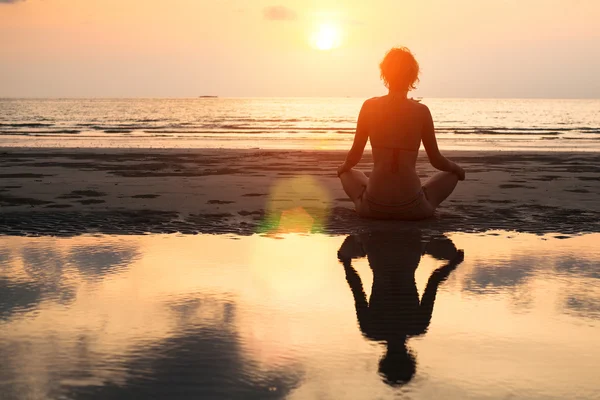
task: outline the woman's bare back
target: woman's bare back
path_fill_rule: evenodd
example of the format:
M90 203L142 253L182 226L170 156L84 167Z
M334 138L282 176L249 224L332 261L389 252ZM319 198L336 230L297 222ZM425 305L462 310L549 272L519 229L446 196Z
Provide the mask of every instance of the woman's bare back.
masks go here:
M418 153L421 142L421 134L424 124L422 105L413 100L405 98L397 98L389 95L369 100L366 105L366 122L372 149L374 164L367 188L367 192L373 199L377 199L386 204L401 204L414 197L421 189L421 183L415 168Z

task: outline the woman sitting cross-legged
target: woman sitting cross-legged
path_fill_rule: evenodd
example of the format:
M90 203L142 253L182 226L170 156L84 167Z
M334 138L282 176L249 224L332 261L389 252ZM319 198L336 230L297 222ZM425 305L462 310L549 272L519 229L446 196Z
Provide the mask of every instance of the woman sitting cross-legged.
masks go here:
M407 48L394 48L389 51L380 65L382 79L390 91L387 95L366 100L359 114L356 132L353 145L343 165L339 167L337 172L346 193L354 203L358 213L361 217L384 219L417 220L431 217L438 205L452 193L459 180L465 180L465 172L460 166L441 155L437 144L432 117L428 107L407 97L408 91L414 89L418 79L419 65ZM421 141L424 146L432 166L441 171L422 185L415 168ZM369 178L363 173L352 168L360 161L368 139L371 143L374 165Z

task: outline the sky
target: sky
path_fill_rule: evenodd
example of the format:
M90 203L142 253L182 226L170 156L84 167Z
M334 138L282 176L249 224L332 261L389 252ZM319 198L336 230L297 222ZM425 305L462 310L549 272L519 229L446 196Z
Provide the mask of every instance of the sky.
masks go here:
M407 46L413 51L422 68L421 83L414 95L426 97L545 98L600 98L600 1L592 0L209 0L0 0L0 97L195 97L201 95L216 95L224 97L303 96L376 96L386 92L379 78L378 65L387 50L394 46ZM319 50L318 33L334 30L333 49Z

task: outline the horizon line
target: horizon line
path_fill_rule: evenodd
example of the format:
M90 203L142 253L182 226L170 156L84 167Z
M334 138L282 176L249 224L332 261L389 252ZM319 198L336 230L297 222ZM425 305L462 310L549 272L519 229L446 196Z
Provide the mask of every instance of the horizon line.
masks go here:
M144 99L197 99L201 100L244 99L366 99L378 96L219 96L215 95L210 97L204 96L0 96L0 100L56 100L101 99L121 99L125 100ZM431 99L462 100L466 99L473 100L600 100L600 97L484 97L468 96L464 97L448 96L412 96L409 98L422 99Z

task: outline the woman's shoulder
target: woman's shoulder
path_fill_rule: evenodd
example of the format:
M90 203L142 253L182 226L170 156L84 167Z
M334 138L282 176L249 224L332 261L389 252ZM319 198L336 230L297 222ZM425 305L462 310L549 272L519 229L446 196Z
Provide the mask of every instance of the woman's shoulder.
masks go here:
M381 97L371 97L363 102L363 104L361 108L361 114L366 115L373 113L379 106L380 101Z
M416 109L423 111L429 110L428 106L422 103L420 99L409 98L408 100L411 105L412 106Z
M373 97L369 98L364 101L363 106L373 106L380 102L382 98L383 97L379 96L377 97Z
M418 101L411 98L409 100L411 104L417 115L423 118L430 118L431 113L428 106Z
M377 112L381 109L386 109L389 105L387 100L387 96L380 96L378 97L372 97L364 101L363 105L361 109L361 113L366 116ZM408 108L404 108L406 112L407 110L413 118L422 119L426 120L431 118L431 113L427 105L411 98L408 100Z
M377 96L366 99L363 104L365 106L375 106L378 104L382 104L386 102L387 96ZM423 111L430 109L418 99L416 100L412 98L407 98L408 102L410 106Z

